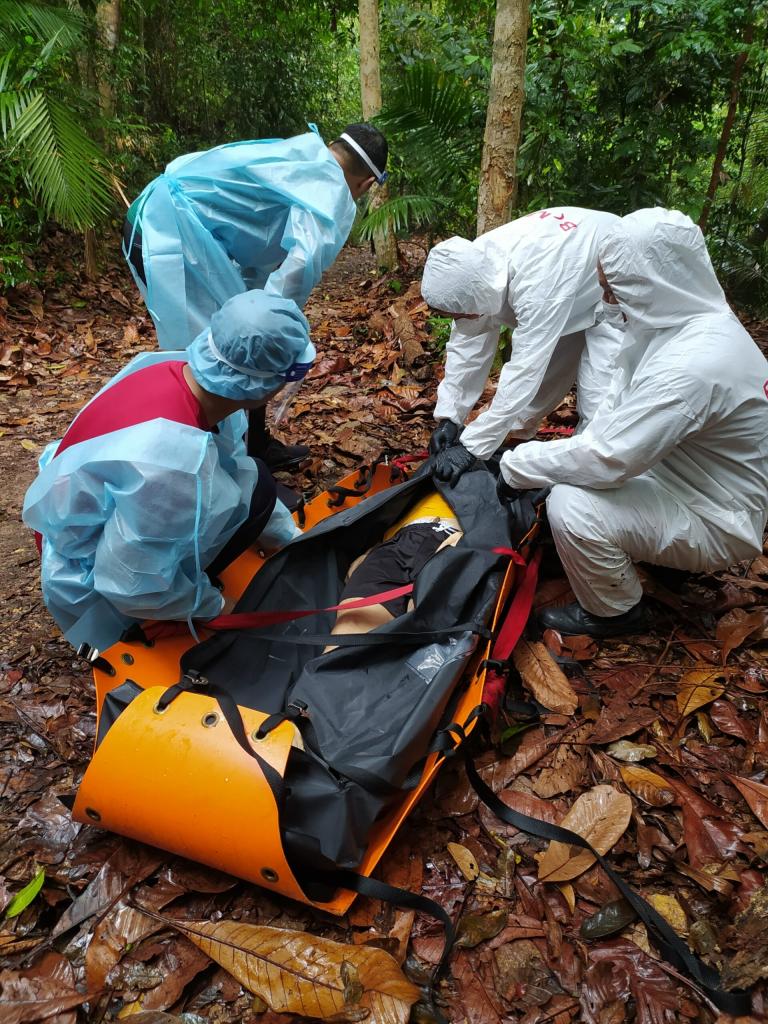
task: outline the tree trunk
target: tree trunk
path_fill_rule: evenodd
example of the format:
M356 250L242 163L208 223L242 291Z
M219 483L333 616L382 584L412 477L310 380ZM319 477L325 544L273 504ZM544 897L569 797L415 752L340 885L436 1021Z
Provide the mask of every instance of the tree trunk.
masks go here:
M378 0L359 0L360 46L360 67L361 97L363 116L366 122L380 112L382 104L380 65L379 23ZM397 246L392 226L388 223L386 227L374 234L374 247L378 264L382 269L391 270L397 266ZM371 210L378 209L388 198L388 190L385 183L383 186L373 185L370 203Z
M120 0L98 0L95 15L96 32L100 51L97 57L97 66L98 88L102 115L109 118L113 115L115 107L112 81L113 65L113 56L119 39L120 21Z
M516 198L516 160L524 100L524 81L529 13L529 0L497 0L492 59L492 68L478 196L477 235L482 234L506 222Z
M713 165L711 176L699 221L699 226L704 233L707 229L708 221L716 191L720 183L723 163L726 155L731 132L738 106L740 91L740 82L748 54L747 49L743 49L737 54L731 76L731 86L728 107ZM752 43L754 29L752 25L747 25L744 31L744 44L748 45Z

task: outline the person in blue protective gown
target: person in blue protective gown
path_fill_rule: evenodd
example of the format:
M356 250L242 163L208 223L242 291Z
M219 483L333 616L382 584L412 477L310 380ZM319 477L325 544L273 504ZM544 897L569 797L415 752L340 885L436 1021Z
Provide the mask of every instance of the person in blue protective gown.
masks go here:
M23 520L39 534L42 562L42 589L46 605L69 642L102 650L116 642L129 627L146 619L187 621L211 619L221 613L226 604L214 582L215 574L257 538L267 551L282 547L301 532L276 494L275 483L264 463L247 456L243 437L246 425L244 410L260 406L284 386L307 372L315 355L304 316L294 302L254 290L229 299L185 352L145 353L135 358L82 409L62 439L47 446L41 457L39 474L27 492Z
M349 125L337 139L326 145L315 129L294 138L236 142L179 157L143 190L127 212L122 248L156 328L161 349L184 349L210 322L212 315L232 296L253 288L294 301L301 307L325 270L332 264L348 236L355 218L355 201L375 183L386 179L387 144L382 134L370 124ZM310 453L307 447L284 445L266 431L264 410L249 417L249 453L263 457L272 469L298 463Z

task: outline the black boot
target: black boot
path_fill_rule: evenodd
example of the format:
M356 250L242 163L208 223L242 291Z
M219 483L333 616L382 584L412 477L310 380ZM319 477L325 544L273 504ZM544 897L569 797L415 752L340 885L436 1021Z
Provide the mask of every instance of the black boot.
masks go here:
M539 623L543 629L549 628L566 635L585 635L598 639L608 638L646 632L652 619L642 601L628 611L615 616L603 617L591 614L576 602L563 607L555 607L543 609L538 616Z
M304 445L286 445L270 433L266 426L266 406L249 412L248 420L247 453L252 457L262 459L267 465L270 470L285 469L297 466L310 456L310 449Z
M293 445L286 444L267 432L266 443L255 455L263 460L271 470L285 469L297 466L310 456L310 450L307 446L299 444Z

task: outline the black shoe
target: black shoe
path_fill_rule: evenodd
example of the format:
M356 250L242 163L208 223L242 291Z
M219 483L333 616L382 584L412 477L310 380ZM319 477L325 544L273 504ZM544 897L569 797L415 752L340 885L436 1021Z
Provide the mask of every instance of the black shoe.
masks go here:
M550 628L567 635L586 635L597 639L601 639L646 632L650 625L650 616L642 601L628 611L617 616L603 617L591 614L576 602L563 607L544 608L538 615L539 623L543 629Z
M248 453L263 460L270 470L285 469L297 466L310 456L310 450L307 446L299 444L295 445L287 445L272 435L268 433L265 439L265 443L258 445L258 450Z

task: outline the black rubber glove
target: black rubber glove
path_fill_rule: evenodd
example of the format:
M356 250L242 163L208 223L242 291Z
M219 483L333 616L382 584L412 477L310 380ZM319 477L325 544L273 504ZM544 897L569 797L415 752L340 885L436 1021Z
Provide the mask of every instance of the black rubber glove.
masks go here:
M450 487L455 487L462 474L473 467L477 459L460 442L440 451L434 457L433 476L442 481L450 483Z
M433 455L450 447L458 443L458 439L461 428L452 421L448 419L442 419L432 433L429 443L429 453Z
M497 479L496 490L499 501L504 504L514 501L519 498L521 491L507 484L500 471Z

